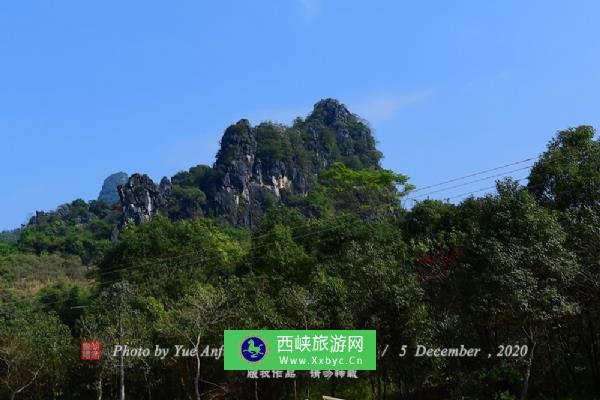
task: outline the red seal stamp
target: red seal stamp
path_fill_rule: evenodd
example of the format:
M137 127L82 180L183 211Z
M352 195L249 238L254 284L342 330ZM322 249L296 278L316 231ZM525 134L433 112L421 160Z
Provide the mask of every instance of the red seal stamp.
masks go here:
M98 340L82 340L80 343L80 360L96 361L102 359L102 343Z

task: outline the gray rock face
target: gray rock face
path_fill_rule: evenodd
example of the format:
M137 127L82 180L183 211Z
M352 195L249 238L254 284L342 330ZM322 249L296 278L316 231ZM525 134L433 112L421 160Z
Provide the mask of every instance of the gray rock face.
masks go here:
M378 168L382 155L376 148L376 143L371 131L366 122L350 112L343 104L334 99L324 99L315 104L313 111L307 118L305 124L311 140L307 141L306 146L314 153L318 169L325 169L334 161L341 161L353 168ZM333 148L328 140L333 140Z
M165 211L168 203L168 198L171 192L171 183L165 176L158 187L148 175L133 174L125 184L118 187L118 191L122 207L122 216L119 225L119 230L129 223L141 224L148 221L155 215Z
M109 176L104 180L103 185L98 197L98 201L102 201L106 204L111 205L115 204L119 202L119 194L117 189L119 185L124 185L128 179L128 175L124 172L117 172Z
M247 226L251 227L256 225L271 202L276 204L281 202L285 192L303 195L307 192L308 186L304 175L294 160L268 159L261 159L257 154L258 147L257 128L253 128L248 121L243 119L226 130L221 142L221 147L214 168L217 178L214 186L208 191L217 216L235 225ZM280 130L275 134L286 135L281 127L273 126L269 129Z
M368 126L342 104L330 98L316 103L313 111L305 120L299 119L290 127L265 122L253 128L248 120L242 119L225 130L214 167L195 167L174 177L175 186L165 177L158 186L147 176L136 174L118 189L123 211L120 228L131 222L138 224L147 221L158 212L178 218L186 214L188 219L198 215L205 215L228 221L233 225L255 227L269 207L285 204L288 198L301 197L307 194L319 173L336 162L342 162L353 168L378 168L381 155L375 147L375 141ZM194 213L182 212L191 209L200 210Z
M310 188L310 182L315 180L317 175L336 161L344 162L353 167L377 167L381 156L375 147L375 141L368 126L348 110L344 105L333 99L328 99L318 102L306 120L288 128L272 124L268 126L270 138L265 140L263 124L253 128L247 120L241 120L227 129L221 141L221 147L214 168L217 172L216 184L209 192L216 214L233 224L252 227L256 225L264 213L269 202L284 203L286 194L305 196ZM292 156L264 154L260 149L261 143L274 151L283 150L272 144L277 143L285 149L284 144L290 144ZM306 156L309 162L302 162L298 154ZM290 141L292 135L297 135L299 141L294 142ZM279 134L282 142L277 142Z

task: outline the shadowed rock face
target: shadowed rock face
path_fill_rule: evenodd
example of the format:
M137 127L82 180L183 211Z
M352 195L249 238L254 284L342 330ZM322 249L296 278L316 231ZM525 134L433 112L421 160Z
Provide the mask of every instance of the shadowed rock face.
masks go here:
M123 212L119 226L121 230L126 224L131 223L140 224L146 222L158 213L165 212L171 191L171 185L169 180L165 176L158 187L147 175L134 174L130 177L125 185L119 185L118 190Z
M131 222L138 224L147 221L158 213L181 215L181 210L191 209L190 198L203 199L200 214L212 216L239 226L255 227L268 207L285 203L288 196L305 196L319 173L337 161L342 162L354 168L378 168L381 155L375 147L375 141L367 124L349 111L344 105L333 99L326 99L317 103L312 112L305 120L299 119L291 127L270 123L263 123L254 127L244 118L225 130L213 168L203 167L205 171L200 179L177 179L181 184L174 185L165 177L158 186L146 175L133 174L125 185L119 186L119 195L123 209L123 215L120 228ZM172 210L179 210L178 214Z
M250 226L255 226L265 211L267 200L271 199L277 203L281 202L285 191L296 194L304 195L308 190L307 180L305 175L309 171L303 171L296 161L292 159L260 158L257 154L259 143L259 128L253 128L247 120L241 120L236 124L231 126L226 130L221 143L221 147L214 168L216 180L213 187L208 188L211 202L218 217L226 220L235 225ZM285 133L282 127L273 125L268 127L284 137Z
M315 104L313 111L305 120L306 129L310 134L312 141L307 144L310 150L314 152L319 165L319 171L330 166L333 161L339 161L357 168L378 168L382 155L376 148L376 143L368 124L349 111L346 106L334 99L324 99ZM334 150L327 142L325 133L330 133L335 146Z
M326 169L335 161L358 164L362 167L378 168L381 155L375 148L375 141L368 126L348 110L344 105L333 99L326 99L317 103L313 111L305 120L295 124L292 128L271 124L270 128L279 132L282 137L290 137L296 133L301 140L291 143L293 154L302 153L308 157L304 162L297 157L279 157L264 156L260 150L261 144L261 129L264 124L253 128L247 120L241 120L226 130L221 142L221 147L214 168L217 173L215 184L210 190L210 198L218 216L236 225L255 226L265 212L265 197L273 198L277 204L285 201L285 194L306 195L310 188L310 184L322 170ZM301 152L297 151L293 146L301 146Z

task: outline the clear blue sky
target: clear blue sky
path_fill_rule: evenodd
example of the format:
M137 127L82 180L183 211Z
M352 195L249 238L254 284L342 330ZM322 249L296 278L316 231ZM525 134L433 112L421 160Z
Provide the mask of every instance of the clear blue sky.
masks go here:
M4 2L0 9L0 166L1 174L0 229L15 228L37 209L46 210L76 198L96 199L104 178L115 171L144 172L156 179L200 163L212 164L223 129L244 116L256 123L265 118L288 123L295 115L305 115L319 99L334 96L371 122L387 168L410 175L413 183L422 186L539 154L557 130L580 124L600 125L600 1L348 1L326 0L228 1L43 1ZM464 188L438 195L442 198L471 188Z

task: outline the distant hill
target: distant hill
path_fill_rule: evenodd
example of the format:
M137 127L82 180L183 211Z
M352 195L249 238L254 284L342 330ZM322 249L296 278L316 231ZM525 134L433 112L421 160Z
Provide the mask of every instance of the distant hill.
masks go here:
M126 183L128 179L128 175L124 172L118 172L113 174L112 174L105 179L101 190L98 197L98 201L101 201L108 205L112 205L119 202L119 195L117 189L118 186Z

